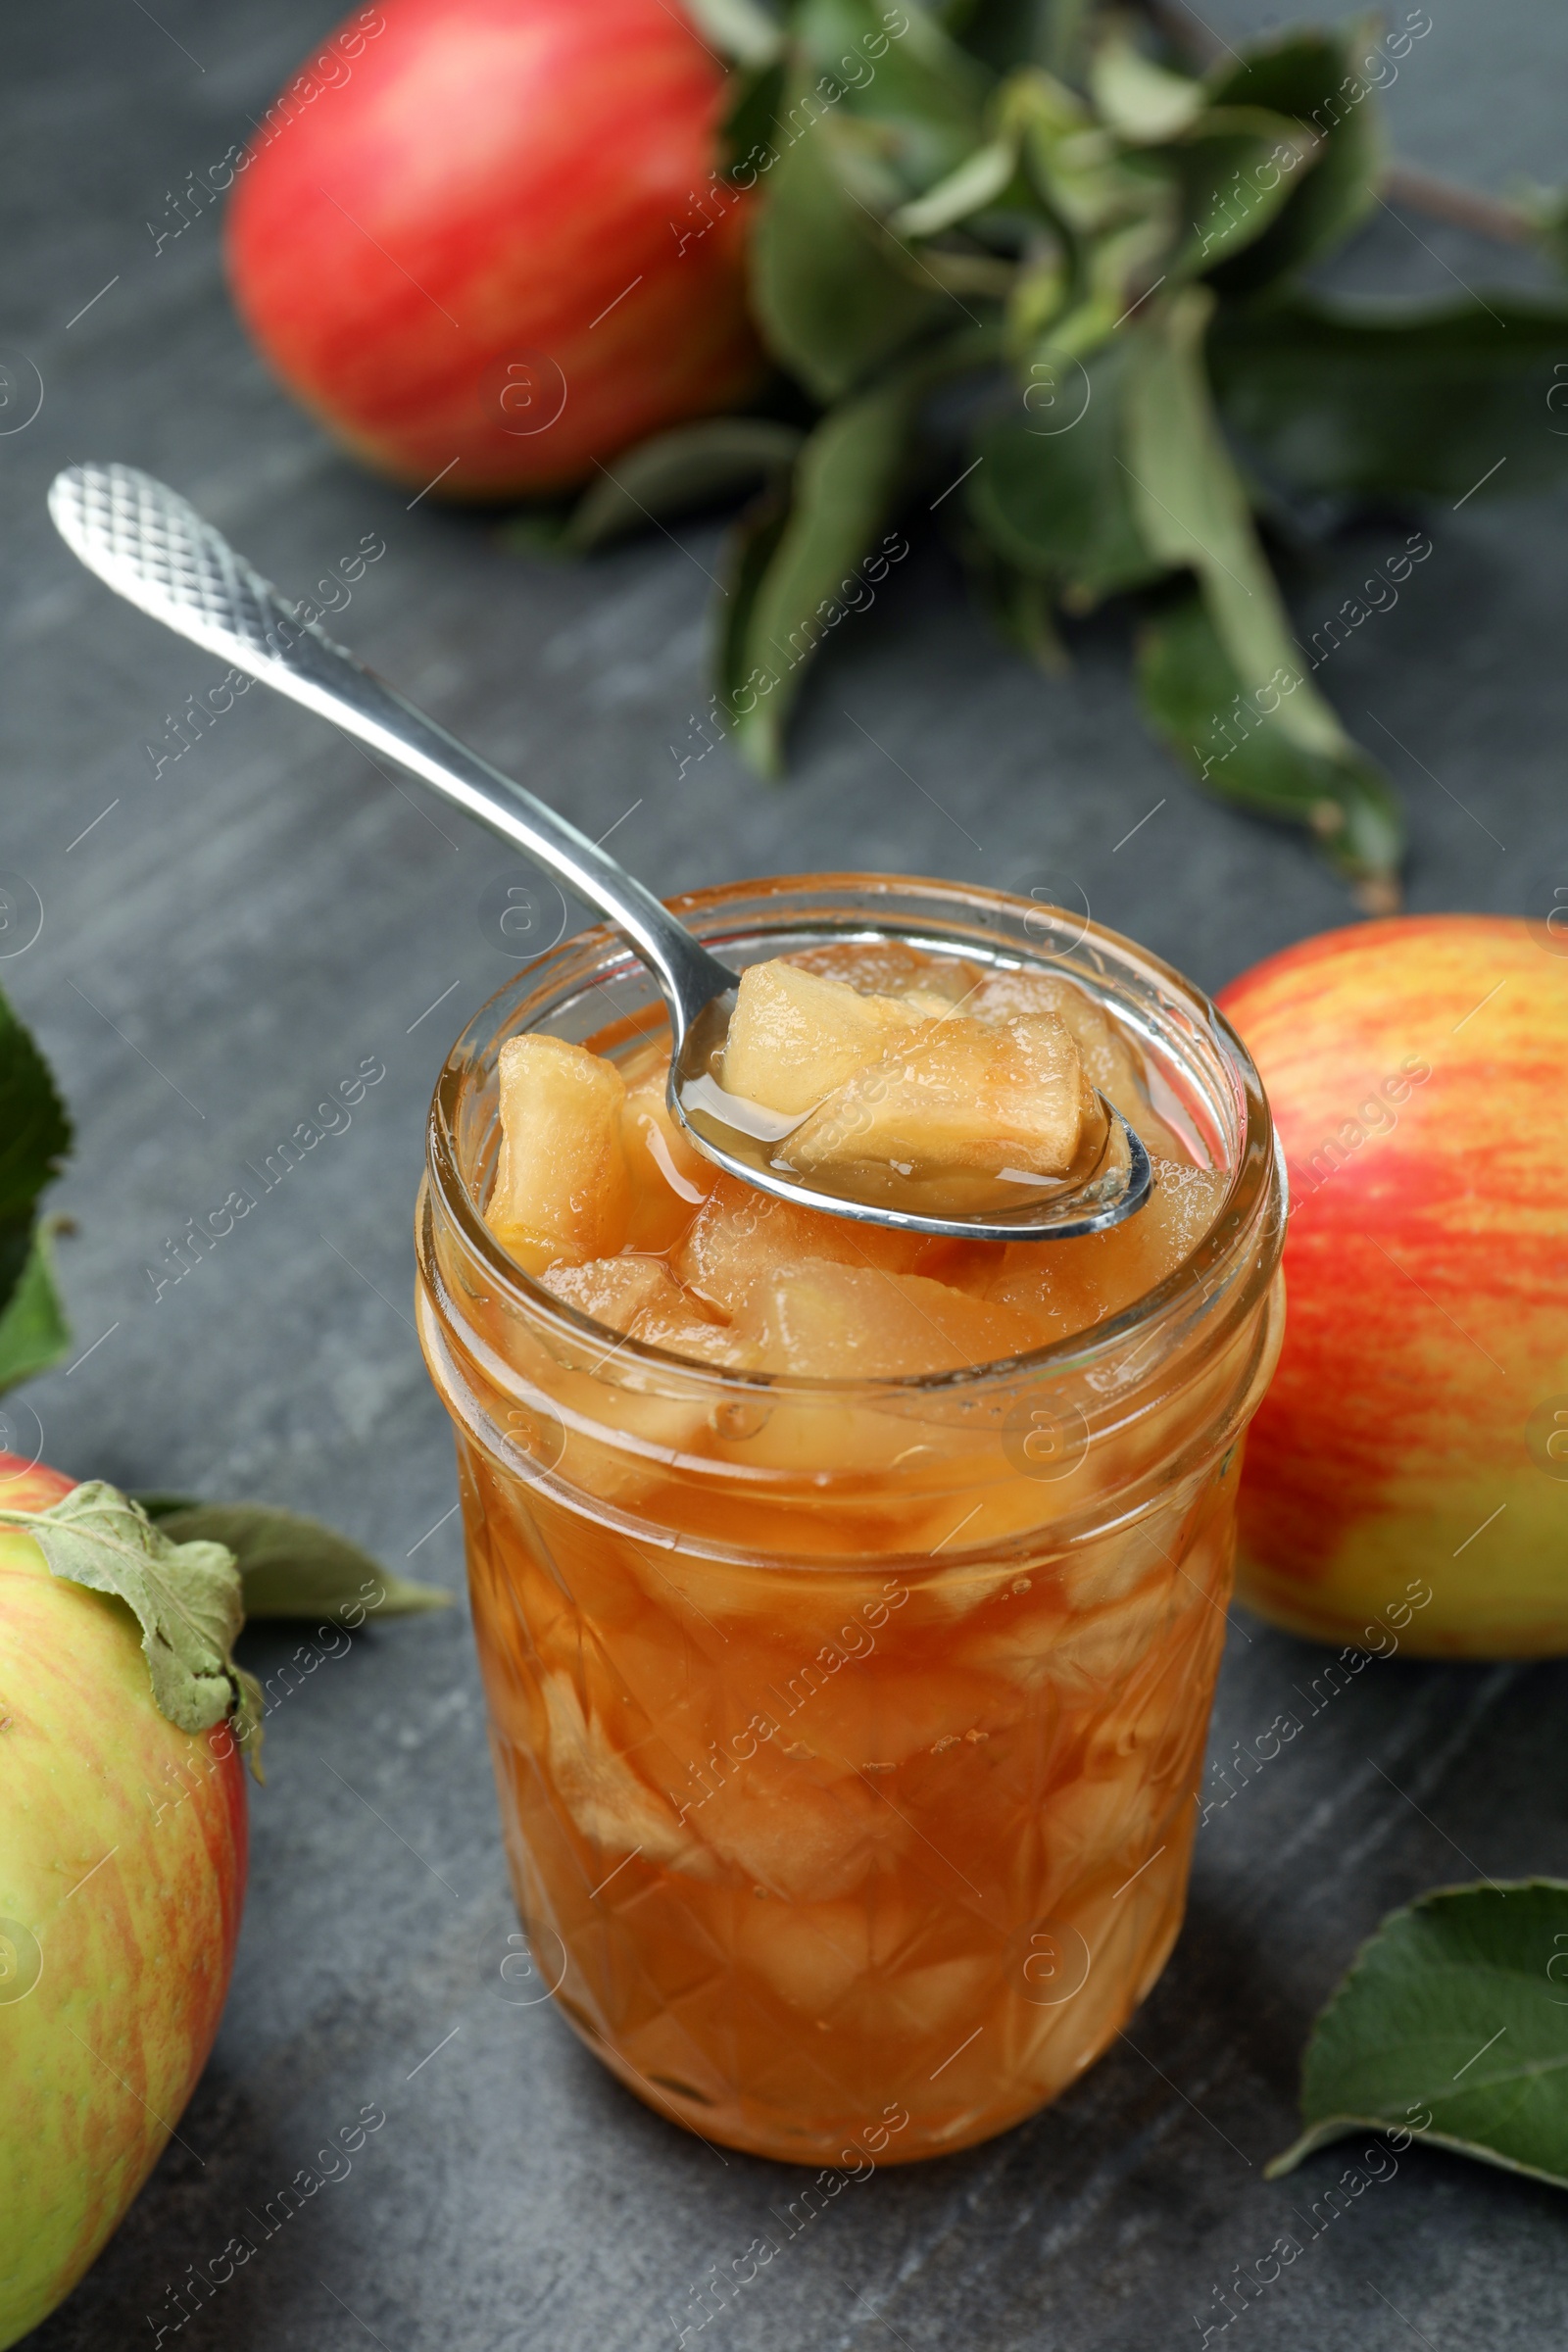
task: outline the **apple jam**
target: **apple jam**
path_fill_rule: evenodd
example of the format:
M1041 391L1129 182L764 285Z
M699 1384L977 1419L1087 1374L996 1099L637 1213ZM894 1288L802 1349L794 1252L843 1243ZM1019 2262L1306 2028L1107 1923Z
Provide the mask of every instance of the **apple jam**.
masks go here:
M824 885L743 885L681 909L746 976L722 1072L727 1088L794 1116L871 1098L878 1142L963 1176L1068 1155L1097 1088L1144 1134L1156 1173L1150 1204L1118 1228L1067 1242L994 1244L900 1235L763 1197L704 1161L664 1108L667 1040L640 970L601 932L544 957L459 1043L437 1091L420 1222L420 1337L456 1429L475 1621L509 1856L539 1973L573 2025L631 2089L710 2138L780 2158L857 2164L858 2133L891 2107L908 2114L885 2160L940 2152L995 2132L1054 2095L1098 2054L1161 1970L1182 1918L1201 1752L1232 1570L1239 1443L1278 1348L1279 1196L1265 1104L1244 1054L1187 983L1104 931L1043 947L1039 908L992 893L864 883L879 914L940 905L952 953L824 924ZM898 1088L921 1044L939 1055L939 1083Z

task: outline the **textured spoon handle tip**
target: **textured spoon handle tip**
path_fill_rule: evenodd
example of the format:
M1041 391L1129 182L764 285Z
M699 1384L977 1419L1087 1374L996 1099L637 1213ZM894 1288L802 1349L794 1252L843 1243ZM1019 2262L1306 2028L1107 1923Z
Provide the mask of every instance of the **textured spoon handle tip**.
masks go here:
M146 472L117 463L74 466L58 474L49 493L49 512L63 539L84 564L125 600L207 650L228 656L255 672L293 665L310 639L342 653L319 628L301 619L284 598L180 497Z

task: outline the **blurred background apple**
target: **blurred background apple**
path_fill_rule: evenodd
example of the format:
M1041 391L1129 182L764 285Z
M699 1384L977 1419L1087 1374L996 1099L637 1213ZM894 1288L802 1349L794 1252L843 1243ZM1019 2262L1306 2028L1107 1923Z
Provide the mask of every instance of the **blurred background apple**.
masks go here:
M264 125L237 179L226 227L229 277L241 316L276 373L341 441L371 465L416 487L440 477L443 497L482 499L571 486L630 443L744 397L761 369L744 297L745 204L729 195L711 224L691 207L710 186L726 76L678 8L642 0L390 0L365 15L384 22L338 63L344 75L325 103ZM354 43L359 20L350 17L335 37Z

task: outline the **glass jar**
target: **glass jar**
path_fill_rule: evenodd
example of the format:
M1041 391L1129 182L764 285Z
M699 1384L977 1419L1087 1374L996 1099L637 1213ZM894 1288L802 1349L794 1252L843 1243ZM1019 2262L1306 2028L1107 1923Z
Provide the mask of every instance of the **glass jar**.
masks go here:
M417 1222L420 1340L456 1431L473 1611L510 1867L536 1964L573 2027L631 2090L708 2138L780 2159L848 2167L947 2152L1001 2131L1054 2096L1098 2055L1158 1977L1182 1921L1201 1758L1231 1583L1241 1441L1279 1349L1283 1198L1266 1102L1247 1052L1200 991L1115 934L1054 908L975 887L854 874L741 883L672 901L681 917L732 966L838 940L888 939L1003 967L1046 966L1083 985L1138 1042L1153 1108L1229 1186L1217 1221L1177 1265L1123 1312L1005 1365L873 1382L767 1377L679 1359L581 1317L515 1266L482 1222L499 1141L495 1065L502 1041L530 1029L622 1053L663 1025L653 982L617 937L596 928L524 969L482 1009L452 1051L435 1091Z

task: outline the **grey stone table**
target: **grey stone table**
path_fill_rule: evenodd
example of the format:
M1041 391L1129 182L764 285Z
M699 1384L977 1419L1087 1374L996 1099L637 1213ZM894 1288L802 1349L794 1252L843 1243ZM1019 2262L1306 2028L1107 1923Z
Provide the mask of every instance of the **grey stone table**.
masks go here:
M58 0L9 20L0 137L8 196L0 338L42 375L42 412L0 441L4 865L39 894L42 935L0 973L57 1065L79 1122L64 1276L81 1358L12 1400L64 1468L329 1513L391 1563L461 1588L450 1442L410 1327L411 1216L428 1090L450 1036L509 970L493 908L505 854L296 710L254 693L184 757L157 764L174 711L218 673L76 570L44 521L46 482L72 457L120 457L172 479L296 594L370 532L386 541L340 627L368 657L667 889L749 873L854 864L1083 890L1097 914L1216 986L1252 958L1350 912L1301 845L1199 799L1148 743L1131 706L1120 626L1087 630L1072 678L1048 686L991 641L938 550L923 549L869 617L843 630L808 698L791 783L765 789L717 749L676 777L701 676L715 532L705 525L565 571L502 554L482 526L362 478L273 390L227 313L211 213L155 250L172 192L222 154L335 13L333 0ZM741 2255L799 2178L690 2140L620 2092L547 2007L510 2007L487 1990L487 1945L509 1915L472 1648L463 1612L368 1633L274 1711L236 1983L213 2059L173 2146L98 2267L33 2343L45 2352L151 2341L168 2292L368 2100L387 2125L188 2328L194 2346L641 2352L674 2342L709 2267ZM1189 1921L1170 1967L1126 2037L1053 2112L967 2155L856 2185L792 2240L712 2332L734 2346L1145 2352L1198 2340L1216 2281L1264 2253L1340 2167L1266 2185L1261 2165L1292 2133L1297 2061L1311 2014L1382 1911L1438 1881L1568 1870L1561 1735L1568 1668L1432 1668L1374 1665L1200 1839ZM1468 506L1431 519L1436 552L1400 605L1338 653L1334 691L1409 797L1413 906L1544 912L1568 872L1565 502ZM1548 2189L1417 2149L1307 2248L1236 2328L1263 2348L1555 2347L1568 2304L1568 2205ZM1568 20L1546 0L1431 0L1434 30L1409 56L1390 108L1407 156L1488 185L1558 172ZM187 1279L153 1295L168 1245L365 1059L386 1068L352 1115ZM1238 1615L1216 1714L1215 1752L1265 1728L1320 1661ZM1355 283L1441 288L1500 270L1504 257L1388 214L1347 267ZM1324 549L1298 588L1309 628L1384 551L1396 524ZM277 1634L247 1638L262 1672L294 1645ZM1221 33L1264 20L1209 0Z

